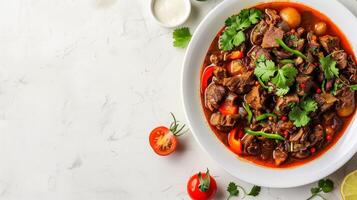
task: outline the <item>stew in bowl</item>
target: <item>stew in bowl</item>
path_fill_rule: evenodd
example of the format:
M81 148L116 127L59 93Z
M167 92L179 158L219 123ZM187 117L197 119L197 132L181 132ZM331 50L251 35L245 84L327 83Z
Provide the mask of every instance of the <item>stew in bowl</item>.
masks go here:
M202 106L208 123L218 139L239 157L259 165L275 168L283 168L301 165L320 156L335 144L349 125L356 109L355 94L357 87L357 69L355 56L351 46L343 33L328 17L316 10L305 5L289 2L262 3L253 7L244 9L229 18L224 22L225 26L220 30L213 40L205 57L200 76L200 94Z

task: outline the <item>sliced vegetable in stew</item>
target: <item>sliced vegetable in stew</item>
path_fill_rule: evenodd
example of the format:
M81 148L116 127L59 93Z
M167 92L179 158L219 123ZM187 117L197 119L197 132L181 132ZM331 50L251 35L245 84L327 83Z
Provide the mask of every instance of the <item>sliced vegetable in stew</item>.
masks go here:
M201 75L201 96L206 116L213 130L223 143L237 155L259 164L271 167L286 167L298 165L311 160L322 154L338 140L350 122L355 112L355 104L357 85L357 70L355 57L351 47L342 33L327 17L315 10L299 4L283 2L260 4L253 8L245 9L225 20L225 26L214 39L206 56Z

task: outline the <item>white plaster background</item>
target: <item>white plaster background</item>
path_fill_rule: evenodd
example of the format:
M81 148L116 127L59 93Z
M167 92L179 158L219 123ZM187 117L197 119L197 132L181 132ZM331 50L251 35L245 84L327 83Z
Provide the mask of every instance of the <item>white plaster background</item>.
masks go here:
M165 158L156 156L150 148L148 142L148 134L153 127L170 122L169 112L174 112L179 119L183 119L183 113L180 94L180 78L181 66L185 50L172 48L172 30L159 27L150 17L148 0L0 0L0 199L15 200L70 199L103 200L126 199L188 199L186 192L186 182L192 174L207 167L215 177L220 188L216 199L224 199L226 186L230 180L249 188L251 185L236 179L227 173L209 158L197 145L192 136L188 134L180 138L180 147L177 153ZM290 189L275 189L263 188L261 194L255 199L268 200L296 200L305 199L309 196L311 185ZM190 19L186 25L193 31L200 21L220 0L197 2L193 1L194 9ZM337 187L346 173L357 168L356 155L350 162L331 176ZM356 0L344 0L352 10L357 11ZM325 195L331 199L339 199L337 188L331 195Z

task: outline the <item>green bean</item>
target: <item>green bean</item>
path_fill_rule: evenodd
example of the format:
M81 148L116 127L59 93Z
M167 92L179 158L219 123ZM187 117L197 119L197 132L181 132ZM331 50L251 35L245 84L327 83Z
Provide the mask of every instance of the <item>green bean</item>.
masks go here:
M266 133L262 131L253 131L248 128L245 128L245 133L251 135L260 137L264 137L268 139L283 140L284 140L286 139L279 134Z
M269 117L273 117L276 118L276 115L272 113L266 113L261 115L257 117L256 116L256 121L260 121L265 119Z
M247 118L248 124L251 124L252 119L253 115L249 105L244 102L243 105L244 109L245 109L248 115Z
M292 49L286 45L283 41L284 40L278 39L276 39L276 42L284 49L289 52L293 53L293 54L302 58L306 60L308 59L307 56L306 56L299 51L297 50Z

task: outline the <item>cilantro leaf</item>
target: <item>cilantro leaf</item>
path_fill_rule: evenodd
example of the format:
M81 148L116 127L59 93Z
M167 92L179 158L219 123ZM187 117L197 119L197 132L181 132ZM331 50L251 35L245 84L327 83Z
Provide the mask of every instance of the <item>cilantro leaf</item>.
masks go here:
M300 106L304 111L308 113L313 112L315 112L317 110L318 106L317 107L317 102L316 102L311 98L309 98L300 103Z
M318 187L313 187L312 189L311 187L311 192L312 194L316 194L320 192L320 188Z
M277 87L281 88L285 88L291 86L294 81L296 76L298 72L297 71L293 66L286 65L279 69L278 68L278 72L276 76L272 79L272 83L274 83Z
M263 58L259 58L257 64L257 65L254 71L254 74L264 82L268 81L274 75L277 70L277 68L272 60L265 60L265 57L263 62ZM259 61L260 60L260 63Z
M251 196L255 196L259 195L260 191L261 191L261 187L259 186L254 185L250 192L247 194Z
M302 110L299 106L295 106L289 113L289 119L293 121L294 121L294 125L297 127L301 127L307 125L309 123L310 119L310 118L304 110Z
M190 32L189 28L185 27L183 27L181 28L175 29L173 33L173 46L176 47L183 48L187 47L187 46L190 41L192 36Z
M238 186L233 182L230 182L227 188L228 193L229 191L229 195L228 199L234 196L238 196L239 194Z
M332 191L334 187L334 186L333 182L329 179L325 179L327 180L324 180L324 183L321 187L321 188L324 193L328 193Z
M280 96L280 97L285 95L289 92L290 88L288 87L284 87L286 88L277 88L277 90L275 94L278 96Z
M240 31L233 37L233 41L232 42L234 46L238 46L244 42L246 38L244 33L242 32L244 31Z
M314 187L310 189L310 190L312 194L308 199L308 200L313 199L317 196L321 197L321 199L325 199L320 193L322 190L325 193L331 192L334 188L334 183L329 179L323 179L318 182L318 187Z
M339 75L339 71L337 67L336 69L336 64L337 62L333 59L331 55L328 55L328 56L320 58L319 63L320 61L320 65L324 73L325 78L328 80L332 79L332 78L340 76Z
M238 15L232 15L232 16L228 18L225 20L225 24L226 26L230 26L234 23L236 22L237 16Z
M262 14L259 10L255 9L251 9L250 12L250 14L249 19L252 24L254 24L258 23L261 18L262 18Z
M290 112L289 113L289 119L293 121L294 121L294 125L297 127L301 127L307 125L310 121L311 120L309 116L308 115L312 112L316 111L318 107L317 108L317 103L311 98L309 98L305 100L294 106Z
M243 9L238 15L234 15L228 18L225 22L225 24L227 27L223 32L219 39L219 48L222 50L227 51L231 50L236 46L238 46L242 44L246 39L244 31L248 28L257 23L261 19L262 15L261 11L256 9Z

